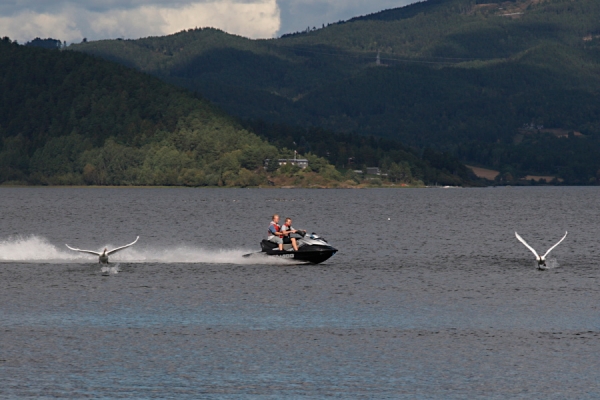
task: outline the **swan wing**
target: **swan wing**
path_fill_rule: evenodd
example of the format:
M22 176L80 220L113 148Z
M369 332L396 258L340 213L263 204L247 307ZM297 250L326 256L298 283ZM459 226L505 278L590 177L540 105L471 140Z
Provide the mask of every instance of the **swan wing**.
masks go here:
M568 233L567 231L566 231L564 236L554 245L542 256L544 258L556 247L565 239Z
M67 243L66 246L67 247L71 250L80 252L87 253L99 256L101 255L101 253L89 250L84 250L70 247Z
M540 259L540 257L537 253L517 232L515 232L516 238L522 243L535 255L538 260Z
M111 250L106 253L108 255L115 253L120 250L124 249L133 245L138 241L139 237L138 235L135 240L131 243L117 248Z

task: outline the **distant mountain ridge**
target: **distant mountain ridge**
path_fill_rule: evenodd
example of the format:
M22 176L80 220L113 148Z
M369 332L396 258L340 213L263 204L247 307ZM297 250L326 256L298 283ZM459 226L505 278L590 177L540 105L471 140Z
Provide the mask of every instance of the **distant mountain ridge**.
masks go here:
M128 65L199 93L234 115L244 118L400 139L407 145L450 151L464 161L500 170L505 176L556 175L570 183L598 183L600 167L600 100L600 2L593 0L429 0L403 7L356 18L319 29L270 40L250 40L214 29L194 29L163 37L83 43L69 47ZM520 138L518 129L528 123L555 129L582 132L583 137L558 138L540 131Z
M301 141L303 132L296 139L301 145L274 139L275 147L265 139L270 131L261 126L262 138L252 132L252 125L246 129L234 118L186 90L172 86L156 78L124 66L82 53L40 48L36 46L21 46L5 37L0 43L0 184L83 185L141 185L230 186L291 185L308 187L353 186L371 184L350 170L343 174L315 153L332 155L356 168L382 161L392 183L422 185L422 181L456 185L469 183L469 171L454 158L429 151L421 156L404 146L348 136L333 142L327 142L333 135L319 131L312 148ZM296 149L311 161L305 170L270 162L265 172L265 159L292 158ZM43 44L61 43L53 39L45 39ZM355 149L360 149L361 157L353 157Z
M128 185L256 185L265 178L252 172L262 167L263 159L278 155L277 149L241 127L231 118L205 101L194 98L185 90L168 85L155 78L117 64L84 54L22 46L3 38L0 42L0 70L2 93L0 97L0 183Z

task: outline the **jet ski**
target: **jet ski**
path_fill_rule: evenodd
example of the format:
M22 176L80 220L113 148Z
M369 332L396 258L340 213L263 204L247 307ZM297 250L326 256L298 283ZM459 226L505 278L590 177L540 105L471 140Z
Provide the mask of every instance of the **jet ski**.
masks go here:
M279 250L278 245L265 239L261 241L261 252L247 254L243 257L262 256L274 257L315 264L318 264L325 261L334 255L338 250L330 245L324 238L318 236L316 233L308 234L302 231L299 231L294 234L297 242L298 251L294 251L291 243L284 243L283 250Z

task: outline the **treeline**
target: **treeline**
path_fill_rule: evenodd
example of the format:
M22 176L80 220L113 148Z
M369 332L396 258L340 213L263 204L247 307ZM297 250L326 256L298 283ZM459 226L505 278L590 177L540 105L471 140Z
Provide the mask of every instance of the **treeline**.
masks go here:
M262 167L264 158L277 158L280 151L251 133L235 127L222 124L217 118L193 110L189 115L181 119L173 132L158 131L155 136L140 146L128 145L113 138L106 139L101 147L93 147L86 136L75 133L50 139L41 147L35 150L29 161L29 175L25 178L27 182L34 184L83 185L168 185L191 186L257 186L268 182L267 176Z
M447 185L480 184L470 170L455 157L447 153L438 152L430 148L421 151L416 149L407 147L395 140L371 136L367 137L362 135L337 133L315 127L307 128L292 127L282 124L272 124L262 121L248 120L242 123L247 128L280 148L295 150L302 154L314 154L327 160L341 170L361 170L366 174L367 167L379 167L384 174L388 174L389 179L393 182L404 182L411 183L417 181Z
M246 186L267 183L262 161L266 158L278 158L279 150L242 128L230 118L207 103L145 74L80 53L52 51L18 45L7 38L0 40L0 72L3 90L0 98L0 183L126 185L215 185Z
M201 91L228 111L246 118L257 118L281 125L304 125L311 132L316 126L328 131L356 132L365 136L386 137L420 149L429 147L452 154L460 160L511 172L516 177L531 175L556 175L569 184L596 183L600 150L600 114L598 92L593 90L594 78L584 74L569 74L566 61L578 50L548 47L529 54L529 58L550 56L561 68L538 69L525 63L507 62L480 68L471 68L407 66L373 68L357 76L312 92L294 102L277 99L259 92L231 87L226 85L208 84ZM550 134L528 135L524 141L519 141L519 130L525 123L580 133L586 136L562 140ZM272 141L278 139L275 134L267 137ZM302 138L301 131L294 135ZM327 158L339 165L339 161ZM329 149L338 147L328 144Z
M42 39L38 37L30 41L25 43L25 46L38 47L53 50L59 50L63 48L63 43L59 40L50 38ZM65 41L64 46L66 48L66 43Z
M309 167L303 170L289 165L282 167L274 160L293 157L290 149L295 149L264 130L262 139L253 132L254 126L244 126L207 102L182 89L166 84L158 79L129 68L81 53L48 50L33 46L21 46L4 37L0 42L0 77L3 90L0 96L0 184L83 185L174 185L197 186L246 186L273 185L328 186L361 184L363 180L351 172L339 171L330 162L321 142L313 141L314 149L308 146L297 149L311 161ZM405 164L389 165L385 154L377 152L364 162L380 164L377 157L382 157L392 181L418 184L429 176L446 176L447 172L439 171L423 162L430 174L412 173ZM463 176L449 174L445 179L453 184L464 184ZM336 137L327 136L334 149ZM312 141L317 132L306 136ZM335 150L334 164L340 159ZM273 160L265 169L266 159Z
M539 175L538 171L543 171L543 175L552 175L562 180L562 184L571 185L600 185L600 139L597 135L581 137L574 135L572 130L566 137L558 137L551 133L533 131L524 135L520 144L504 143L483 144L474 142L459 144L453 153L458 155L462 159L470 159L479 164L495 168L500 171L502 176L508 175L512 177L508 183L512 183L528 175Z
M282 44L329 45L351 51L380 51L386 56L390 57L403 55L417 58L431 56L469 58L502 58L549 42L582 48L584 36L598 29L598 16L600 12L600 4L595 0L556 0L546 1L518 0L511 2L504 1L500 4L494 1L479 2L475 0L426 0L402 7L354 18L343 24L335 24L328 28L286 39ZM520 13L518 18L507 18L504 14Z
M87 52L129 65L200 94L231 114L246 119L292 126L319 127L324 130L390 138L421 149L430 148L451 154L462 161L511 172L512 176L539 175L556 175L570 183L592 182L598 168L593 157L599 150L597 143L600 132L600 23L600 2L593 0L514 1L502 3L474 0L430 0L336 24L303 34L272 40L249 40L213 29L194 29L163 37L124 41L102 41L71 46L70 49ZM587 138L584 146L577 139L562 141L550 135L534 136L536 144L548 150L543 154L528 140L518 141L520 127L531 123L549 128L581 132ZM513 19L501 15L513 12L523 13ZM379 51L382 65L375 66L375 56Z

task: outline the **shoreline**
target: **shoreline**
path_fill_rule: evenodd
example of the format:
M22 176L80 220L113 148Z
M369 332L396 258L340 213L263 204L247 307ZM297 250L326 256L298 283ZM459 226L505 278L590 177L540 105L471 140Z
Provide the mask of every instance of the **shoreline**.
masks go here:
M163 186L149 186L129 185L125 186L109 185L104 186L96 185L8 185L4 185L0 184L0 189L5 188L60 188L83 189L176 189L174 188L183 189L281 189L285 190L296 189L403 189L426 188L442 188L442 186L435 187L433 186L390 185L372 186L309 186L305 187L301 186L249 186L245 187L237 186ZM464 188L460 186L454 186L451 188Z

